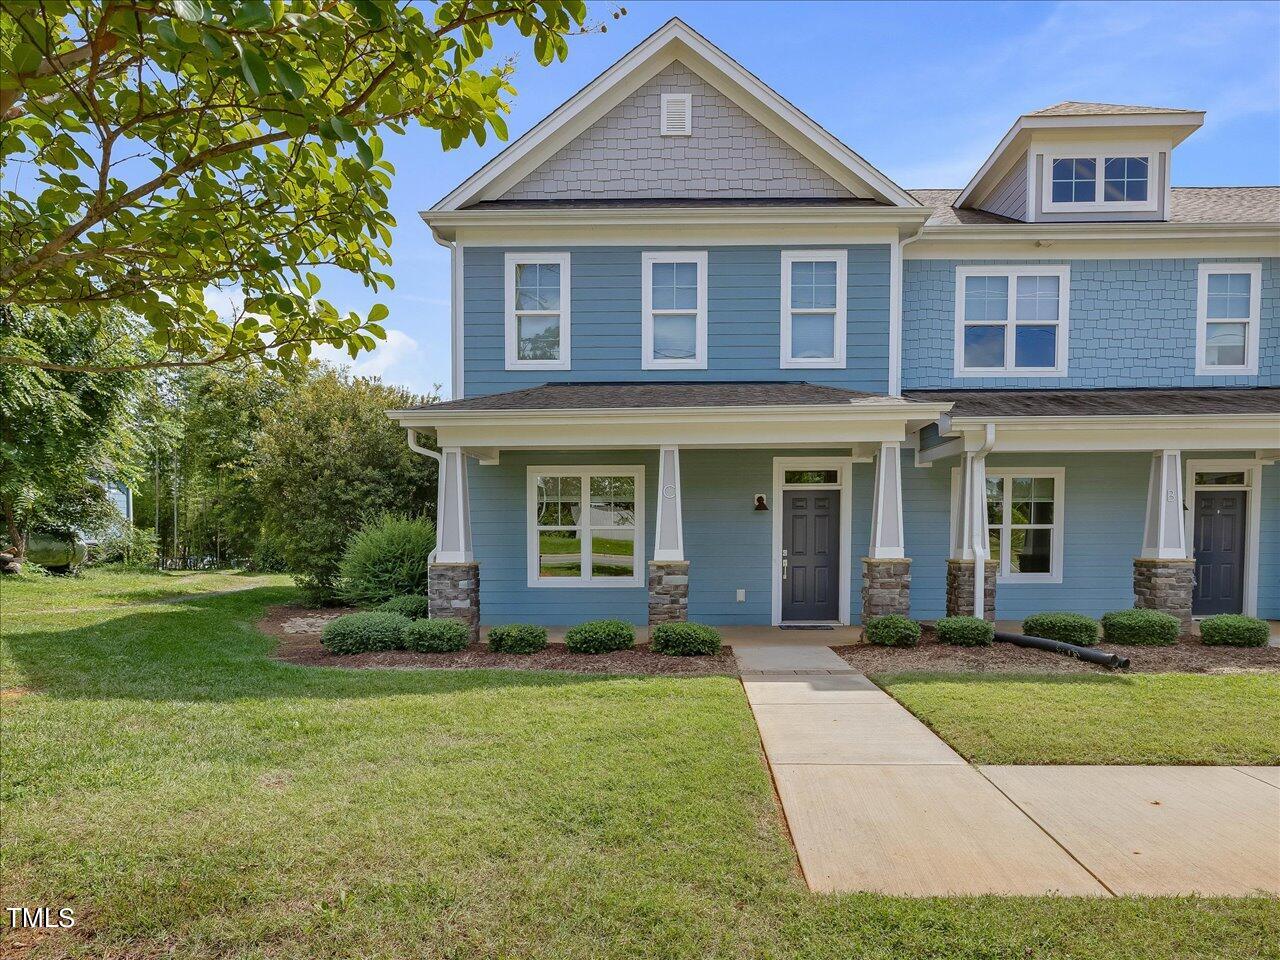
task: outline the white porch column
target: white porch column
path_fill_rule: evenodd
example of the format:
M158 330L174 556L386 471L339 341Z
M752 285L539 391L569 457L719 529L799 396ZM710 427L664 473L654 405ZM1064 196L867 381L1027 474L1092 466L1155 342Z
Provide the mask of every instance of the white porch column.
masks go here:
M655 528L655 540L653 558L655 562L684 562L682 522L682 502L679 447L660 447L658 483L658 495Z
M989 556L989 537L986 495L985 451L966 453L963 458L960 479L961 486L958 505L958 516L948 565L947 588L947 615L971 615L984 619L994 619L994 580L996 563Z
M905 556L904 549L900 445L896 442L881 443L879 452L876 457L869 559L899 559Z
M1154 453L1152 460L1147 501L1142 557L1156 559L1188 559L1183 509L1183 470L1181 450L1165 450Z
M466 459L460 447L443 447L441 451L441 460L438 483L437 520L437 549L435 562L441 564L458 564L474 562L471 535Z

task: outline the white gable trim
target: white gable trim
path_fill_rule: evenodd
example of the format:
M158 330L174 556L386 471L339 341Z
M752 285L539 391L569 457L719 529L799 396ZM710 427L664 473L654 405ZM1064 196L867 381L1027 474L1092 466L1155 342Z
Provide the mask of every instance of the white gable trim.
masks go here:
M900 207L920 207L912 196L679 19L672 19L499 154L433 207L433 211L453 211L479 201L498 198L672 62L679 60L825 173L859 197L872 197Z

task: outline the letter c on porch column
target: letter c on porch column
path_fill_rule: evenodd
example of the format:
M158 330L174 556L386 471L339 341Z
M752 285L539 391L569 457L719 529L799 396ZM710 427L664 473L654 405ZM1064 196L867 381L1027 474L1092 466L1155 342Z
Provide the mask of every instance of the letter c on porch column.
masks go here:
M655 528L654 562L683 562L682 504L679 447L660 447L659 459L658 492Z
M870 545L868 556L872 559L899 559L904 557L900 445L895 442L886 442L881 444L879 453L876 458Z
M1180 450L1163 450L1153 454L1147 502L1142 556L1147 558L1166 559L1187 559L1187 549L1183 509L1182 457Z
M466 459L460 447L446 447L441 449L437 514L437 563L470 563L474 561L471 538Z

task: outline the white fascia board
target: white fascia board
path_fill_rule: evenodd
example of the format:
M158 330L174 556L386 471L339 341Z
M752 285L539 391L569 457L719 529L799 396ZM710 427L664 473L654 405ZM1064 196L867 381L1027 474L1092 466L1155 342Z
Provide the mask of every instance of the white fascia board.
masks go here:
M456 210L478 200L496 198L677 58L726 95L816 165L859 196L871 191L895 206L920 207L919 203L908 193L691 28L676 17L647 38L437 203L432 211Z
M1007 225L982 228L990 231L980 236L969 233L947 234L951 227L929 228L919 241L904 248L904 258L908 260L954 259L993 260L1157 259L1250 258L1280 256L1280 225L1229 225L1227 229L1195 232L1167 224L1173 230L1146 232L1138 236L1124 230L1131 224L1115 224L1119 229L1111 236L1073 236L1053 232L1059 225L1036 224L1044 229L1037 235L1022 230L1016 235L1005 233Z
M1174 147L1204 124L1204 111L1186 111L1177 113L1126 114L1122 115L1088 115L1064 117L1023 116L1016 121L962 191L954 204L958 207L972 206L985 199L985 194L977 195L980 189L993 187L999 181L995 174L998 169L1001 177L1007 171L1010 152L1020 155L1029 145L1034 130L1065 130L1106 129L1144 127L1167 127Z
M960 432L967 441L978 437L988 424L996 425L998 438L994 452L1144 452L1163 449L1234 450L1257 449L1280 431L1280 413L1274 414L1247 414L1095 417L1081 416L1016 417L954 417L950 420L953 432Z

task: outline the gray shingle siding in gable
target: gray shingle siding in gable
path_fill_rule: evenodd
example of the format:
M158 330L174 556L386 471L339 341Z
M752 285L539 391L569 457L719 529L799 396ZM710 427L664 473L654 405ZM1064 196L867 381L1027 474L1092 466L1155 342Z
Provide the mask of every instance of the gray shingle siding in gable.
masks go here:
M852 194L681 63L675 61L504 194L502 199L563 199L643 197L769 196L782 197L844 198ZM659 131L661 93L690 93L692 97L693 133L689 136L661 136Z
M1024 152L1009 171L996 186L987 202L979 206L988 212L1018 220L1026 220L1027 186L1026 155Z

